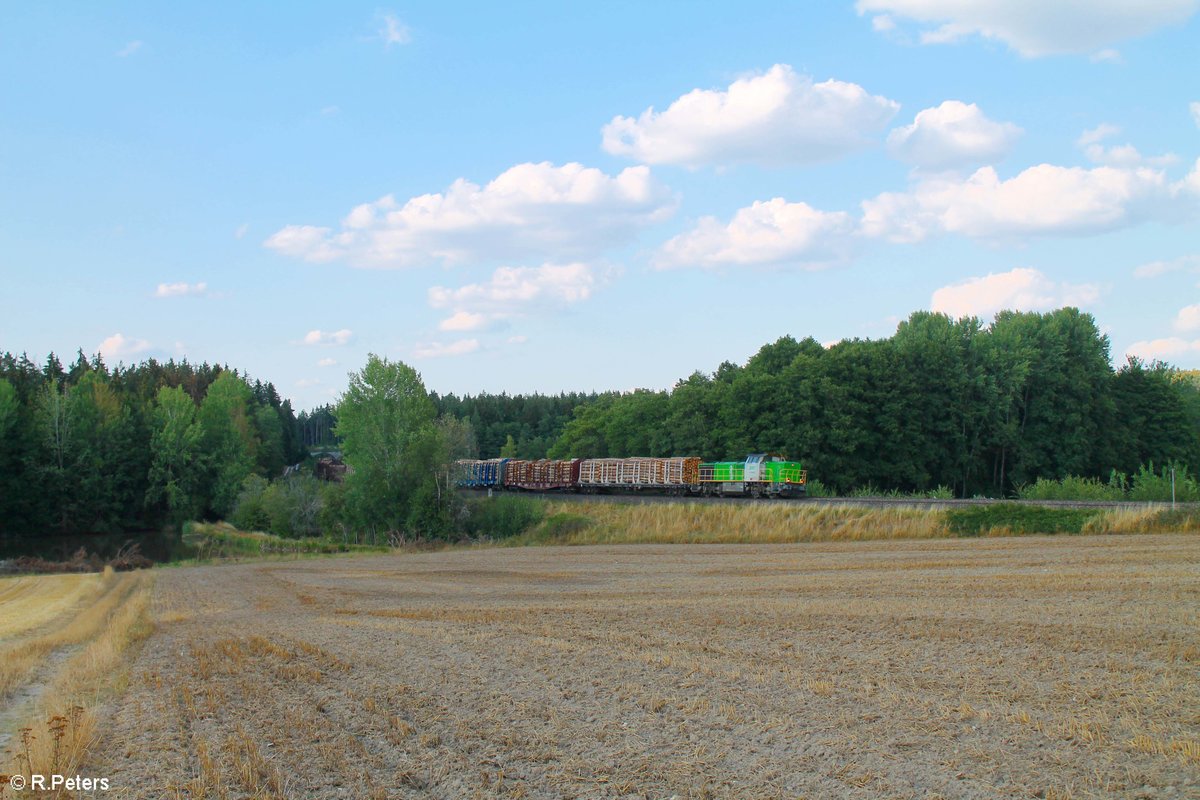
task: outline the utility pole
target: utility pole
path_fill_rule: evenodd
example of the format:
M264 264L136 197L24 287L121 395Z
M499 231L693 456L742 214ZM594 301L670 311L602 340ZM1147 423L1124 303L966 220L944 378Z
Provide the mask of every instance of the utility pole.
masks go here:
M1176 497L1175 474L1175 469L1172 465L1171 472L1171 478L1172 500L1172 511L1176 510Z

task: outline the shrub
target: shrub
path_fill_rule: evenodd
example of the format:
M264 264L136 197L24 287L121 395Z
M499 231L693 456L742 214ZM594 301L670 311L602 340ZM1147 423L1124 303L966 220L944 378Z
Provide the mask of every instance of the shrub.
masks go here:
M1164 466L1156 473L1152 462L1149 466L1142 465L1132 479L1132 487L1129 493L1129 500L1148 502L1171 502L1171 470L1173 466L1175 470L1175 499L1179 502L1193 502L1200 501L1200 486L1195 477L1189 475L1186 466L1175 465Z
M809 479L806 485L806 496L814 498L824 498L834 496L831 489L818 479Z
M263 503L263 496L269 486L269 482L261 476L252 474L244 480L230 516L230 520L236 528L247 531L267 531L270 527L270 517Z
M1087 522L1103 512L1092 509L1062 509L1006 503L993 504L950 509L946 514L947 525L951 533L961 537L978 536L993 530L1004 530L1016 534L1034 534L1081 533Z
M474 538L506 538L518 535L541 521L545 513L544 505L541 501L510 495L502 495L489 498L482 498L468 502L468 513L463 523L464 532Z
M1107 484L1098 479L1073 476L1068 476L1058 480L1040 478L1033 484L1017 488L1017 494L1021 499L1030 500L1112 501L1120 501L1125 499L1124 477L1114 471Z

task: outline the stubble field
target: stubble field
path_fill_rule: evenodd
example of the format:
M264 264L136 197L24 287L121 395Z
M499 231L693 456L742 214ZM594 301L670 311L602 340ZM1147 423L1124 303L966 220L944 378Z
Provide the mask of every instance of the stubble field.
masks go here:
M97 721L100 735L82 772L110 777L110 797L279 798L638 797L1058 798L1062 797L1200 797L1200 536L1168 535L775 545L640 546L491 549L160 570L150 606L156 628L129 665L128 682Z

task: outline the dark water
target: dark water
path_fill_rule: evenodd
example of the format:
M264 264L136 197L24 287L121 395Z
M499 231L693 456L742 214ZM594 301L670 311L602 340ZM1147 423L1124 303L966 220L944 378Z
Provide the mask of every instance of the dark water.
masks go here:
M82 547L90 554L96 554L105 560L111 559L125 546L135 543L139 546L141 554L155 562L161 563L193 557L195 552L185 544L179 532L147 531L135 531L114 534L34 535L0 535L0 560L15 558L21 556L33 556L55 561L69 561L74 553Z

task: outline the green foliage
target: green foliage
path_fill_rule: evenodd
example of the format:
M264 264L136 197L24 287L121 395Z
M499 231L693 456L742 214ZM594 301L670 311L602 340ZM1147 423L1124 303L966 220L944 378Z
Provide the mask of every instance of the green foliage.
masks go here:
M1033 534L1080 533L1087 522L1104 512L1087 509L1064 509L1008 503L991 504L949 509L946 513L947 525L952 534L962 537L971 537L985 534L994 529L1016 534Z
M150 447L152 456L146 500L147 504L165 506L167 519L177 526L197 516L202 508L202 476L198 460L202 432L196 420L196 406L180 387L163 387L157 392L153 415Z
M1139 467L1138 471L1132 476L1132 484L1128 497L1130 501L1155 502L1171 502L1172 495L1171 465L1164 466L1155 472L1153 463ZM1200 502L1200 484L1195 477L1189 474L1185 465L1174 466L1175 476L1175 498L1177 502Z
M230 520L235 527L243 531L269 531L271 527L271 519L264 502L264 496L270 484L266 479L258 475L251 475L246 478L235 502Z
M337 405L337 435L341 437L344 461L352 468L346 479L348 513L358 527L369 532L373 540L392 532L407 531L418 536L444 531L443 522L449 518L452 492L448 478L446 445L434 424L435 411L418 373L407 365L370 354L366 367L349 375L349 386Z
M813 498L825 498L834 496L833 492L819 479L809 478L806 485L806 496Z
M1121 501L1126 499L1126 494L1123 477L1114 472L1107 483L1095 478L1084 478L1076 476L1067 476L1057 480L1040 478L1031 485L1018 487L1016 496L1025 500Z
M355 544L328 539L312 538L285 538L261 532L242 531L227 523L189 523L184 527L183 540L195 551L200 561L278 554L310 555L352 552L382 552L388 550L387 546Z
M542 519L545 512L544 503L538 500L510 495L500 495L489 498L478 498L467 502L468 513L461 527L465 534L474 539L506 539L520 534L538 524Z

